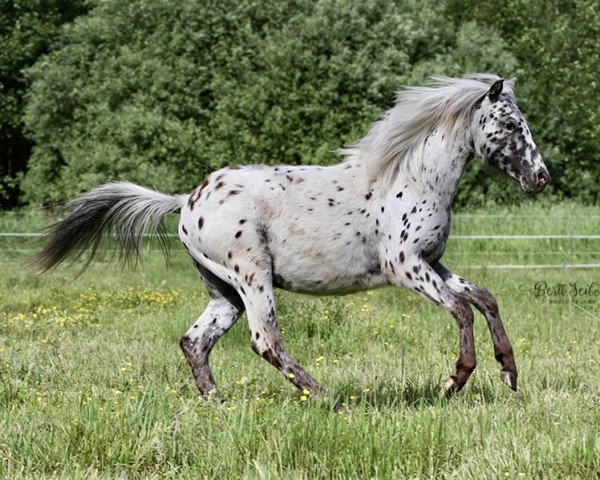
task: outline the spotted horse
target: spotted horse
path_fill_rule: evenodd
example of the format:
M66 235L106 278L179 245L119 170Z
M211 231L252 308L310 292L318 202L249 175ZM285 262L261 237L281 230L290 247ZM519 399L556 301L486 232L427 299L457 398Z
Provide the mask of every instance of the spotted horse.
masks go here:
M396 102L357 143L340 151L344 161L332 166L234 166L211 173L191 194L171 196L126 182L106 183L71 201L68 215L48 232L45 246L33 260L41 272L51 269L66 259L91 251L88 261L105 241L112 241L123 258L137 258L145 234L161 236L163 216L179 212L179 236L208 290L210 299L204 312L179 341L201 394L208 395L217 388L209 367L209 353L219 338L247 311L253 349L297 387L317 395L327 391L291 357L278 330L274 288L314 294L341 294L390 285L407 288L450 312L458 325L460 349L455 371L444 384L447 392L461 391L476 366L472 304L487 320L503 382L516 391L517 373L513 351L500 317L497 302L487 290L456 275L440 262L449 235L452 201L468 162L476 157L518 181L524 192L541 192L551 178L514 97L514 83L487 73L459 78L435 77L429 86L406 88L399 92Z

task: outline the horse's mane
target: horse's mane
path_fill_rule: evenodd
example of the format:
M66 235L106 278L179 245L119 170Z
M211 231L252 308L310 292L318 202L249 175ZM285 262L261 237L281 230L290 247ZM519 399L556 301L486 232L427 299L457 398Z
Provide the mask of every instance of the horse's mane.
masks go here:
M491 83L501 78L492 74L476 74L461 78L431 77L434 82L431 86L415 87L406 87L397 93L395 106L386 112L379 121L373 124L367 135L351 146L340 150L341 154L345 156L347 162L358 158L367 162L369 182L377 181L380 188L387 190L397 176L401 175L407 184L418 184L418 178L424 158L424 148L427 137L437 128L443 128L450 137L466 130L472 110L489 89ZM512 95L512 81L506 82L504 91Z

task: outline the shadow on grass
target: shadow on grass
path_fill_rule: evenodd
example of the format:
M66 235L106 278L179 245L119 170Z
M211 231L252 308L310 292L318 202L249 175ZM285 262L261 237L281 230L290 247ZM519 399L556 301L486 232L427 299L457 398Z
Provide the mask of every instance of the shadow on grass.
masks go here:
M354 384L337 391L334 398L345 406L360 405L370 408L381 409L396 409L428 407L432 406L441 407L457 402L465 403L495 403L503 393L497 391L500 387L496 388L486 385L469 386L460 392L448 395L443 391L442 382L437 379L430 379L422 382L407 380L401 383L395 382L381 382L372 388L358 389Z

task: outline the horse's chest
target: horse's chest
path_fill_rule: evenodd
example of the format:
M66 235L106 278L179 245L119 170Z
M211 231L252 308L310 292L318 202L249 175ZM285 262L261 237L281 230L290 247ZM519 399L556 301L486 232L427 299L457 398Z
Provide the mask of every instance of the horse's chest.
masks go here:
M450 215L409 215L405 216L403 215L401 220L396 226L396 235L392 240L395 248L406 254L418 255L422 257L429 263L434 263L440 259L444 253L450 229Z
M432 229L427 232L419 246L421 256L430 264L436 263L444 254L450 229L450 223L449 220L437 225Z

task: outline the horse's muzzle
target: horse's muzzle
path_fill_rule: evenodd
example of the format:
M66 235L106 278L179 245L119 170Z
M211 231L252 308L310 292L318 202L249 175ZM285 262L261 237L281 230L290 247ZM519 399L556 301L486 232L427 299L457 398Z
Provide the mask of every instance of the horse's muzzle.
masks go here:
M538 193L544 190L544 189L550 181L551 178L547 169L543 168L539 168L534 174L532 179L528 179L522 178L521 182L521 186L524 191L528 193Z

